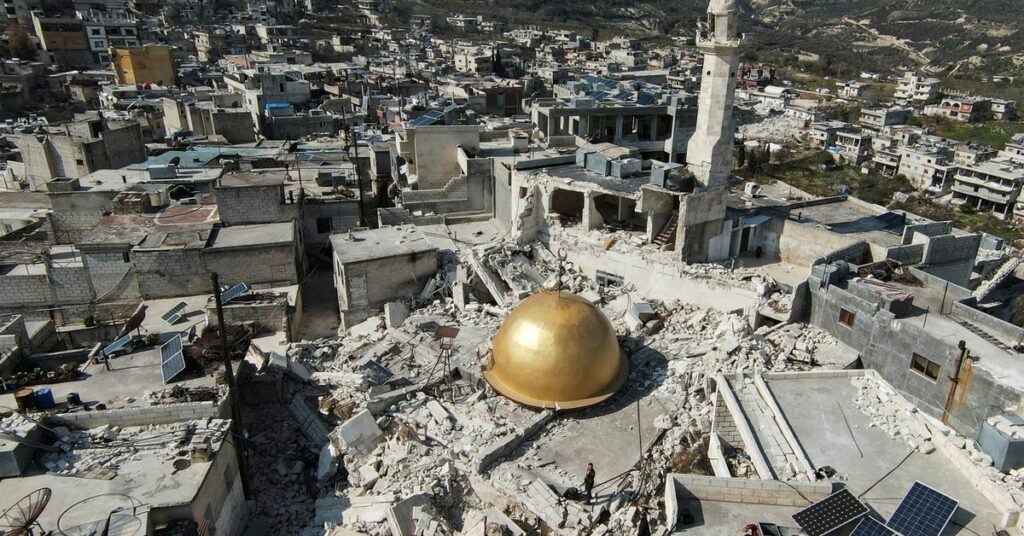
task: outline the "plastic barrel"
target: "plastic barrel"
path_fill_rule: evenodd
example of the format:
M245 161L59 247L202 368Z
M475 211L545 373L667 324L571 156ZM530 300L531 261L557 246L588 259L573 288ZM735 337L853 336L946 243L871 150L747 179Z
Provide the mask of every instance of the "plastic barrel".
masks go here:
M40 409L45 409L52 408L56 405L51 388L47 387L36 389L35 394L35 398L36 406Z
M35 392L30 388L24 388L15 392L16 409L23 411L28 409L32 409L36 407Z

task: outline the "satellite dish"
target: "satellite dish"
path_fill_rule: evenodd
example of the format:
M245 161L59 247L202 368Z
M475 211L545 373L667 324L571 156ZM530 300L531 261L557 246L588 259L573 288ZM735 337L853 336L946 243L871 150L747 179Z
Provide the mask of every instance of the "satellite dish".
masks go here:
M143 506L142 502L128 495L117 493L106 493L87 498L76 503L65 510L57 520L57 533L63 536L93 536L97 535L114 536L140 536L145 534L145 526L137 511Z
M39 528L40 534L44 532L37 520L49 502L52 492L50 488L42 488L32 492L24 497L0 515L0 527L5 535L14 536L30 536L35 534L34 526Z

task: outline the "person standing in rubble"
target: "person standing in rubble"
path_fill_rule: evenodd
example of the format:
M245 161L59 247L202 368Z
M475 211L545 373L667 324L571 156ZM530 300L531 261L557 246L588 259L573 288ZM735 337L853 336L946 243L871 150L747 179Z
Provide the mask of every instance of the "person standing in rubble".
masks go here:
M584 492L588 503L592 502L593 494L593 490L595 483L596 474L592 463L588 463L587 470L584 480Z

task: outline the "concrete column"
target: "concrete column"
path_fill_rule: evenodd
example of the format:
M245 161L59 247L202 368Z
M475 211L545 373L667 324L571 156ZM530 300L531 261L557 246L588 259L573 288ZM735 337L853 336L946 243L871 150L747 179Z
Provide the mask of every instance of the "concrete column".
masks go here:
M616 116L615 131L614 141L617 142L622 139L623 133L623 116L621 115Z
M587 138L589 134L589 116L582 115L578 117L579 127L579 137Z
M625 221L629 219L631 211L629 205L626 201L626 199L620 197L618 200L618 211L617 216L620 221Z
M584 199L584 205L582 219L582 225L584 229L589 231L603 228L604 223L603 219L596 207L595 199L596 194L592 192L586 192Z
M658 124L659 116L657 115L652 115L652 118L650 126L650 141L656 141L657 139Z

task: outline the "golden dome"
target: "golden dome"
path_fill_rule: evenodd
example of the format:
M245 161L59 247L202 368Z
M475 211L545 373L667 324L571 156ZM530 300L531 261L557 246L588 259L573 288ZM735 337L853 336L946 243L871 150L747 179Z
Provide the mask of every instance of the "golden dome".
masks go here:
M493 341L493 366L483 374L489 384L502 395L528 406L561 409L573 409L597 404L611 396L624 384L628 371L628 363L619 346L611 324L599 309L583 298L566 292L542 291L522 301L504 321Z

